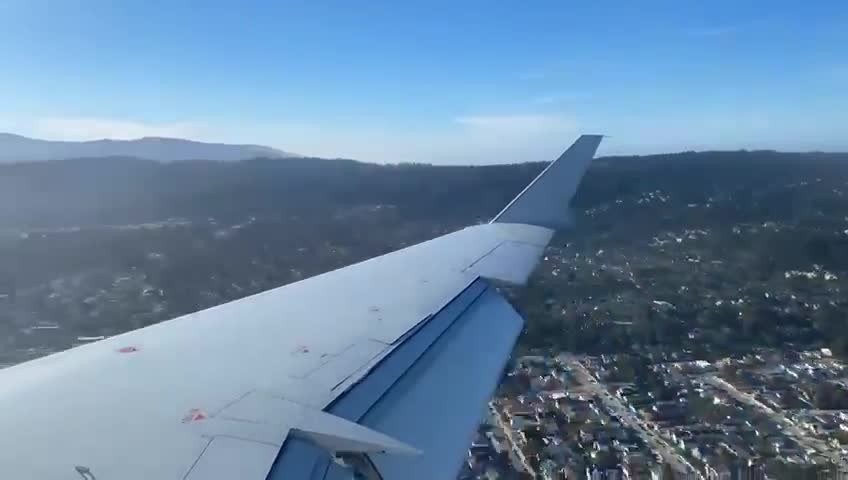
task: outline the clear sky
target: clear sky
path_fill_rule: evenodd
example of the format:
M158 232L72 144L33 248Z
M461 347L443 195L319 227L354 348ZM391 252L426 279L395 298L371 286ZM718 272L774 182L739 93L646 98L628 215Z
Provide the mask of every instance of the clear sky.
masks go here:
M265 144L297 153L385 162L486 163L549 159L581 133L611 134L603 153L645 153L700 149L770 148L788 150L848 150L848 0L835 0L503 1L365 1L0 0L0 130L51 139L133 138L143 136L173 136L212 141Z

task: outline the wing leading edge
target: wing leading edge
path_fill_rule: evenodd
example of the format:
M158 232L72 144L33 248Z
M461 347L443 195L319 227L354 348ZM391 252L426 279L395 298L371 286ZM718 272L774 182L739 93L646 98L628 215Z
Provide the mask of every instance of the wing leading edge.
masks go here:
M339 478L343 471L329 459L335 456L368 466L376 476L412 478L406 469L419 469L434 478L456 468L468 436L476 422L481 402L490 395L523 321L483 279L491 278L523 284L558 226L567 215L567 204L601 140L599 136L583 136L488 224L475 226L364 262L189 315L0 371L0 464L10 478L74 479L81 471L96 478L226 479ZM301 448L312 452L315 462L306 464L287 461ZM458 393L447 404L436 395L441 387ZM443 416L448 405L455 405L453 421ZM453 442L439 442L439 434L449 435Z

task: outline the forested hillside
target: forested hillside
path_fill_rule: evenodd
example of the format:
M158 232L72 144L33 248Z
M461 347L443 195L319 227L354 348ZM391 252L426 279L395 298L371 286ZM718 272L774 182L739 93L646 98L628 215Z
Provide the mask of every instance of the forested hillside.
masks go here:
M12 359L72 345L78 337L113 334L286 283L405 246L491 217L544 166L540 163L494 166L375 165L352 161L293 158L224 162L192 161L167 164L135 159L102 158L0 165L0 343L0 352ZM783 342L832 345L848 353L848 329L842 328L848 272L848 154L796 154L742 151L596 159L575 199L577 229L557 237L530 288L515 294L514 300L530 319L523 346L595 351L621 351L667 344L719 352L734 349L738 342L768 345Z

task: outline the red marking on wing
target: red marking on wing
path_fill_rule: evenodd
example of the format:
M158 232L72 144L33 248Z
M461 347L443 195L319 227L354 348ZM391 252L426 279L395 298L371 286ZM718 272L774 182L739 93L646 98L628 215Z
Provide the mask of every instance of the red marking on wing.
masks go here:
M123 347L117 350L120 353L133 353L138 351L139 350L137 347L133 346L126 346L128 347Z
M189 423L193 422L202 421L208 418L208 415L203 410L199 409L191 409L188 414L183 417L182 423Z

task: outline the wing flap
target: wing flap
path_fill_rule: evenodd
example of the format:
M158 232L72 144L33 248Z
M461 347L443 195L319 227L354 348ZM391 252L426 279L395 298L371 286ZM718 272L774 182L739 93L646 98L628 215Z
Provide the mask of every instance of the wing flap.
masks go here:
M490 397L523 325L523 320L499 294L483 280L478 280L372 368L362 380L348 389L326 409L329 414L357 422L370 429L384 433L421 451L420 455L410 457L393 455L371 454L370 459L383 478L447 478L456 474L471 436L479 420L482 404ZM287 440L267 479L274 480L285 478L292 472L314 472L304 478L323 479L347 478L345 472L331 461L326 451L318 445L307 446L295 440Z
M506 362L525 322L493 288L488 288L426 352L359 422L416 447L424 453L418 456L403 458L387 455L373 455L372 460L384 478L426 479L453 478L458 470L474 431L479 423L483 405L491 396L501 376Z

